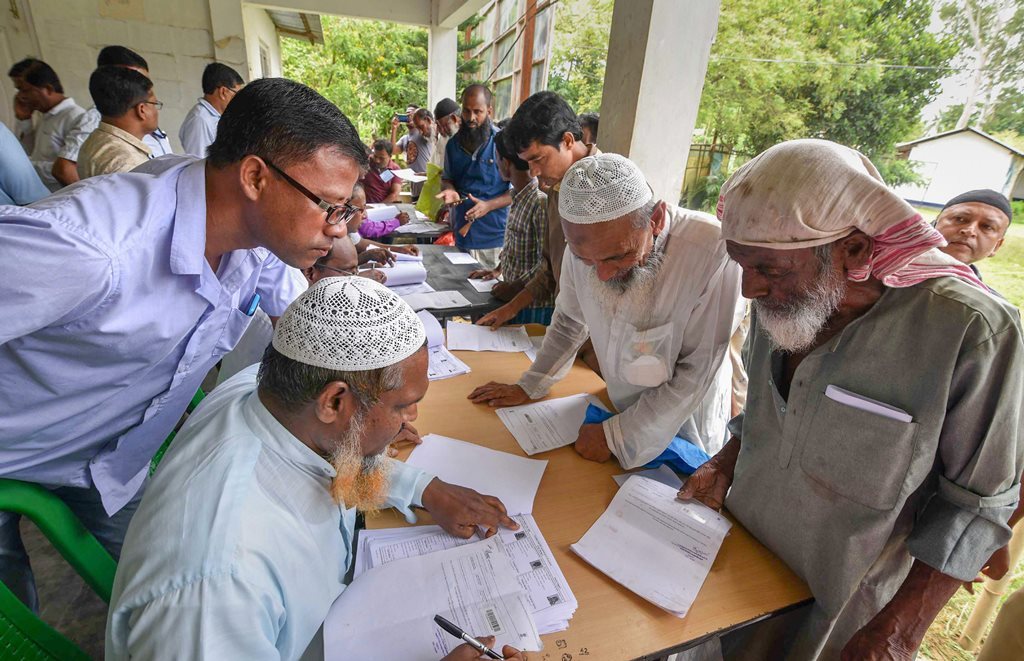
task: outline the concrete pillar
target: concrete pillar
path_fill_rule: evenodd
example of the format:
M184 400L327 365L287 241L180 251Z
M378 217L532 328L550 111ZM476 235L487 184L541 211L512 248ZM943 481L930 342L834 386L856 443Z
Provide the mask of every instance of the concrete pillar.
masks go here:
M645 174L657 197L674 204L678 202L693 130L696 120L711 46L717 31L720 0L631 0L614 6L601 110L599 146L603 151L623 154L636 162Z
M250 73L249 68L245 37L246 32L241 0L209 0L211 24L211 33L214 49L214 59L233 68L244 78Z
M457 82L458 32L457 28L449 28L432 25L429 28L428 55L428 87L427 108L433 111L437 102L446 97L458 101L456 87Z

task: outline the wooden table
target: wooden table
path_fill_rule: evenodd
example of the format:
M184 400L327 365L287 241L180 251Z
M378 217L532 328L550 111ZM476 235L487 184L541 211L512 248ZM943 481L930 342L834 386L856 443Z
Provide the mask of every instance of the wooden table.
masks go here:
M469 306L439 309L428 309L432 314L440 319L461 316L471 317L475 319L501 306L503 303L487 292L478 292L468 281L469 272L483 268L480 264L453 264L444 256L444 252L462 252L454 246L422 245L418 247L423 257L423 262L427 272L427 283L437 291L459 291L471 302Z
M628 591L578 557L568 546L579 540L610 503L618 487L611 476L624 472L614 460L603 464L585 461L570 446L535 456L549 461L535 501L534 516L580 605L566 631L543 636L544 651L529 654L533 661L612 661L637 658L651 659L692 646L711 633L721 632L807 602L811 597L805 585L777 558L738 524L732 528L696 601L685 618L679 619ZM415 425L421 434L436 433L525 457L525 453L489 407L471 404L465 397L474 388L489 381L514 382L529 363L524 354L459 351L455 353L472 368L472 374L431 382ZM607 402L603 381L578 360L567 377L552 389L552 398L583 392L594 393ZM384 528L405 525L404 520L389 510L366 521L369 528ZM423 514L420 523L430 523L430 516Z

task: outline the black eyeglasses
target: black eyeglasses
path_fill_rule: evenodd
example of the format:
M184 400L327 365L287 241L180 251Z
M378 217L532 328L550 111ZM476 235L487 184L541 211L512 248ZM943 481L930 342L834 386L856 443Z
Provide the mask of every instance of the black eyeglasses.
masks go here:
M339 205L332 204L317 196L265 157L264 161L293 187L314 203L326 213L325 223L333 226L344 223L351 219L358 210L347 203Z
M163 108L164 106L164 102L158 100L156 101L151 101L147 100L140 103L151 105L154 105L158 110Z

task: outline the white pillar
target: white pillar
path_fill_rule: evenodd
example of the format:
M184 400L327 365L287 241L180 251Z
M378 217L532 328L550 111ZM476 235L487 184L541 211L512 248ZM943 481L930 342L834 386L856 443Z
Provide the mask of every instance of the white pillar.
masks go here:
M214 48L214 57L215 61L231 66L244 78L249 74L249 70L245 39L245 22L243 17L242 4L240 0L209 0L211 23L211 32Z
M428 87L427 108L432 111L438 101L447 97L457 100L456 93L456 72L458 52L458 30L454 28L448 28L432 25L429 29L428 56Z
M639 165L658 198L674 204L678 202L692 134L696 119L711 46L717 31L720 0L632 0L614 5L601 111L599 146L603 151L624 154Z

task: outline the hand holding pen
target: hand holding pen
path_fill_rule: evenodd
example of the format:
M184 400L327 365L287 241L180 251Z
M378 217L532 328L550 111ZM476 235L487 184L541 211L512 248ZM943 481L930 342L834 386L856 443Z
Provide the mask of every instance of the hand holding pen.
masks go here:
M505 645L502 650L502 655L490 648L496 642L493 636L475 638L471 636L455 624L440 615L435 615L434 620L440 627L453 636L466 642L457 647L450 653L444 657L443 661L469 661L483 658L527 661L528 658L526 654L509 645Z

